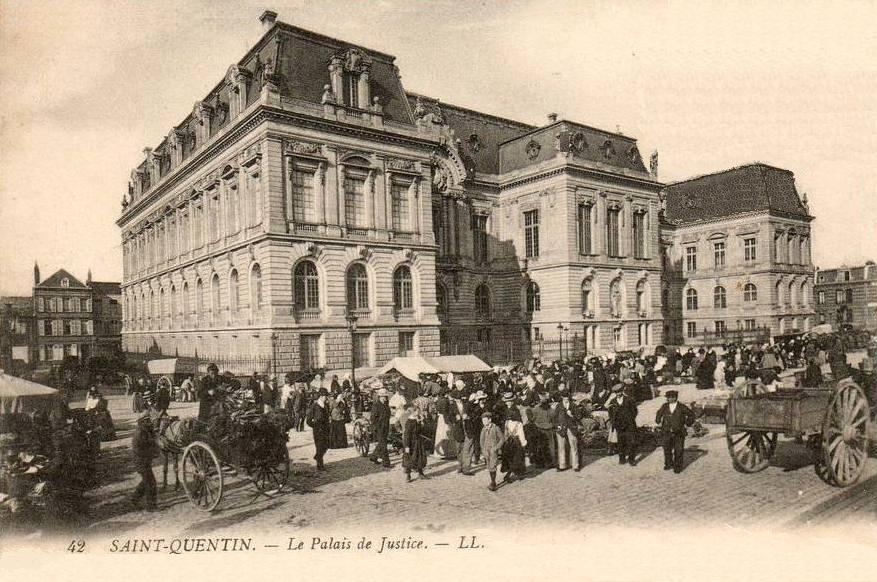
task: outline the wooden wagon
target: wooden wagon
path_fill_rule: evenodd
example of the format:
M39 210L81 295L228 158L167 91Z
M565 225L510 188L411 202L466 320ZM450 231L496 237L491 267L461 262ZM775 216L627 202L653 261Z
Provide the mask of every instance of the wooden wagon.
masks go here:
M851 379L847 378L815 389L780 389L772 393L759 381L750 382L740 387L729 400L726 414L727 444L735 469L745 473L755 473L768 467L777 446L779 434L806 440L814 454L816 472L825 481L836 486L845 487L854 484L862 475L869 452L868 437L871 420L869 404L863 389Z

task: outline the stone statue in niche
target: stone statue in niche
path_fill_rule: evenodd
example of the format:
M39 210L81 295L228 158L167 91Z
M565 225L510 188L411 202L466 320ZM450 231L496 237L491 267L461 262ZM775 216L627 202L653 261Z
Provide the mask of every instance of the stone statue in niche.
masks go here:
M329 84L325 84L323 88L323 93L321 99L321 104L334 103L335 101L335 97Z
M574 153L582 153L588 146L585 136L582 132L576 132L572 137L570 141L570 150Z
M620 279L615 279L610 285L610 305L611 315L616 318L621 317L622 303L622 297L620 285L621 284Z

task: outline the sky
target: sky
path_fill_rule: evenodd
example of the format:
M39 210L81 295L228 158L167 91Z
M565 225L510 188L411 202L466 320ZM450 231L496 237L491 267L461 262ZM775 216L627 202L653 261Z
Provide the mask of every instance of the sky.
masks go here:
M541 125L549 114L636 137L643 155L659 150L661 181L674 181L759 160L794 171L799 192L807 192L813 220L813 263L825 268L877 258L877 87L877 2L609 2L529 0L457 1L376 0L371 2L286 0L134 1L0 0L0 295L30 295L33 263L38 260L43 279L61 267L84 279L89 268L95 280L121 280L120 232L115 224L131 171L143 158L143 147L155 147L263 34L258 18L265 8L278 12L282 21L395 55L405 88L460 106Z

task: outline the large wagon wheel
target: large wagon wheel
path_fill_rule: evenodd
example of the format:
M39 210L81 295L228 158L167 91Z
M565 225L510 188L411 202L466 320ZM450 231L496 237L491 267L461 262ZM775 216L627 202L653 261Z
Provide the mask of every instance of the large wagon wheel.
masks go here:
M289 453L284 443L278 447L276 454L270 455L264 460L257 462L252 472L251 479L258 490L262 493L267 494L278 493L284 488L288 481L290 461L289 457Z
M353 439L356 450L360 453L361 456L367 456L370 448L370 436L364 426L364 423L360 422L356 422L353 426Z
M214 510L220 502L223 492L223 478L220 461L210 445L202 441L192 441L184 450L182 457L183 487L191 503L197 508L208 512Z
M822 463L831 483L837 486L844 487L854 484L862 474L868 454L868 435L869 407L864 391L852 381L839 386L833 394L826 412L822 435Z
M726 418L726 440L734 468L742 473L754 473L766 469L769 465L777 446L778 432L742 429L730 426L730 418ZM758 380L744 384L735 391L734 397L742 397L753 396L767 392L766 386Z

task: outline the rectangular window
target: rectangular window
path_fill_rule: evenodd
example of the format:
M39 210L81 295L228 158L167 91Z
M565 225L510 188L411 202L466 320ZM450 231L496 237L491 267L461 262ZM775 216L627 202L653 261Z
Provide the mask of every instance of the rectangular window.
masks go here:
M85 323L85 331L86 335L94 335L94 330L93 321L88 319Z
M748 319L746 320L745 321L745 329L750 331L756 329L756 320L752 319Z
M471 222L473 238L473 257L476 264L486 264L488 261L488 250L487 246L488 242L487 233L487 216L481 215L474 215Z
M365 197L364 192L365 182L364 178L349 175L344 178L345 208L346 227L351 228L366 228Z
M52 320L52 336L60 336L64 335L64 324L63 320Z
M539 327L534 327L532 328L533 334L533 341L541 341L543 338Z
M320 367L320 362L319 345L320 335L316 334L302 334L300 337L300 362L302 370L308 370L315 369Z
M61 344L54 344L52 347L52 360L56 361L60 361L64 359L64 346Z
M687 337L692 338L696 337L697 333L696 328L696 322L687 322L686 326L687 336Z
M716 336L721 337L725 335L726 327L724 321L715 321L714 324L715 332Z
M344 73L343 84L344 95L343 93L344 104L350 107L358 107L358 89L359 75L354 73Z
M227 210L228 214L227 219L227 234L233 234L239 231L240 225L240 201L239 190L236 185L227 188L226 192L227 198Z
M391 187L391 209L392 229L396 232L408 232L411 230L410 225L409 202L408 197L408 187L393 180Z
M44 298L40 297L38 298L37 299L37 311L40 312L44 312L45 310L45 305Z
M839 289L837 290L836 291L836 304L840 305L844 303L844 291L840 289Z
M440 206L433 206L432 211L432 217L433 229L438 256L445 256L446 252L446 238L444 224L443 208Z
M686 270L687 272L691 272L696 271L697 267L697 250L695 246L690 246L685 248Z
M715 242L714 245L714 264L716 269L721 269L725 267L725 242Z
M82 328L80 320L72 320L70 326L71 335L81 335Z
M639 212L634 215L634 220L633 224L634 230L634 256L638 259L643 259L647 258L646 251L645 223L646 215L644 212Z
M846 289L845 292L845 303L849 304L853 303L853 290L851 289Z
M526 258L534 258L539 256L539 210L524 211L525 248L525 254Z
M370 333L355 333L353 336L353 367L365 367L369 366L370 360L369 353Z
M78 344L70 344L68 347L67 351L69 356L74 357L78 357L79 353L78 346Z
M610 257L616 257L620 256L620 235L619 231L620 221L620 209L610 209L607 213L607 252Z
M312 223L316 222L314 187L314 172L309 170L294 168L291 175L292 205L292 217L294 222L299 223Z
M491 332L490 328L479 328L476 333L477 333L476 338L479 343L491 343Z
M747 238L743 240L744 246L744 262L754 262L756 259L756 238Z
M414 356L414 338L415 332L399 332L398 337L398 355L401 357Z
M825 291L819 291L817 296L817 300L819 305L824 305L825 303Z
M592 206L587 204L580 204L578 208L578 244L580 254L587 255L592 254L592 240L591 219Z
M45 320L41 319L37 320L37 327L38 335L40 336L44 336L45 334Z
M247 197L249 208L248 212L249 216L249 224L252 226L261 223L262 216L261 175L258 171L253 173L247 173L247 179L246 183Z

